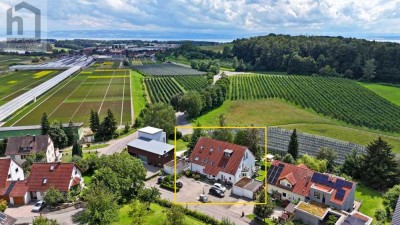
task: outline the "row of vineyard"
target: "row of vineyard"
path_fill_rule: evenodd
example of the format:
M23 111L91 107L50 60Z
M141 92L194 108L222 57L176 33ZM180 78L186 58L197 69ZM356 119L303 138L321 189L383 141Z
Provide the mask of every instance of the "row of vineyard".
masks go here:
M179 93L183 92L182 88L178 85L172 77L164 77L160 78L146 78L144 81L150 98L151 102L155 103L156 102L160 102L169 103L171 98L176 94Z
M282 98L301 106L305 108L310 108L318 113L359 126L363 126L384 131L396 132L400 132L400 107L395 105L351 80L329 77L293 76L250 75L230 76L231 89L230 100L273 98Z
M207 81L205 76L160 76L158 77L145 78L145 83L151 102L162 102L169 103L172 96L178 93L188 91L200 91L207 86Z
M185 90L190 91L190 90L199 91L203 90L207 85L207 81L205 76L174 76L174 78Z

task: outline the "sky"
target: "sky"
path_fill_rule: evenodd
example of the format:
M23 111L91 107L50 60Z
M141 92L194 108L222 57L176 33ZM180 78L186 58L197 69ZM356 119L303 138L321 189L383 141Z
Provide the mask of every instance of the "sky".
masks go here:
M63 38L147 38L162 39L213 39L230 40L238 38L270 34L268 33L300 35L322 35L369 38L392 37L400 36L400 0L295 0L50 0L46 1L40 0L25 0L29 3L43 8L43 17L45 28L42 28L48 37ZM7 9L21 1L14 0L0 0L0 7L0 27L0 35L4 36L6 27L5 18ZM24 26L32 26L33 16L22 10L13 14L27 17Z

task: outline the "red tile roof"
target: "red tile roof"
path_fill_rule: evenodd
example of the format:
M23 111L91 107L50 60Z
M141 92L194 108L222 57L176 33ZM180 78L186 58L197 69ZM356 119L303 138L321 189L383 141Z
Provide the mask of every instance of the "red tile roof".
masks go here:
M285 163L277 160L272 161L272 165L277 166L282 163L284 166L279 178L273 185L281 187L281 188L289 190L294 193L304 196L308 196L310 188L313 183L312 184L311 179L312 175L313 177L314 171L310 170L310 169L290 164ZM281 179L280 178L288 176L290 173L291 175L290 176L293 182L297 183L291 188L281 186L279 183Z
M60 191L65 192L69 191L69 186L71 182L71 179L74 179L73 168L75 167L80 170L78 166L73 163L34 163L31 168L31 172L28 181L29 191L38 191L42 192L46 191L49 187L53 186ZM53 166L55 170L50 171L51 166ZM44 179L48 179L44 185Z
M27 181L17 181L9 196L12 197L23 197L28 190L28 186L26 182Z
M11 161L11 159L9 158L1 158L0 161L0 188L4 188L6 184L6 182L8 178L9 169Z
M331 197L330 201L339 205L343 204L350 194L352 188L348 187L341 187L345 192L344 198L342 200L335 198L336 194L338 190L334 188L318 183L314 183L311 179L316 172L307 168L304 164L296 165L289 164L276 160L272 161L272 165L277 166L282 163L283 169L280 175L275 184L271 185L277 186L281 188L286 189L294 193L304 196L309 196L309 192L312 185L319 190L328 191L332 190ZM290 188L282 186L278 183L284 178L285 178L291 183L295 182L295 185ZM335 183L338 178L329 174L329 180Z
M204 170L203 173L212 175L217 176L219 171L234 175L235 175L243 157L246 151L247 147L230 143L212 139L203 137L200 137L198 141L189 158L192 163L204 166ZM226 149L232 150L232 154L229 158L223 155Z

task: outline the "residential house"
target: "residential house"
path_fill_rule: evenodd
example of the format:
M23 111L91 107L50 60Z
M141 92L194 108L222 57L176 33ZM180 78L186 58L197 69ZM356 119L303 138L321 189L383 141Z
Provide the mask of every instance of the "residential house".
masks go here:
M12 205L20 205L28 203L30 200L29 196L23 191L26 190L26 185L24 179L24 172L21 166L16 163L13 159L9 158L0 158L0 199L4 199Z
M48 188L53 187L63 193L67 193L71 188L77 188L81 189L84 185L82 175L82 171L76 164L72 163L34 163L31 168L30 176L27 180L29 194L32 199L42 200Z
M304 202L312 201L332 207L338 210L352 211L353 207L355 195L356 183L344 180L343 178L338 177L328 174L319 173L309 169L304 164L296 165L288 164L274 159L271 166L268 170L268 193L272 194L275 198L282 199L286 199L292 201L306 201Z
M335 217L335 225L371 225L373 219L370 217L363 214L359 212L355 211L348 213L344 211L337 211L328 207L328 206L319 203L313 202L307 202L300 201L294 208L294 218L306 224L311 225L324 225L331 217Z
M155 166L162 167L166 164L174 159L174 145L166 144L166 133L161 129L156 128L152 127L146 127L138 130L138 138L127 145L129 153L134 156L138 158L145 164L153 165Z
M191 170L207 176L210 179L214 179L219 180L233 184L240 180L243 177L247 177L251 178L255 173L255 158L254 156L247 147L204 137L200 137L189 158L191 165Z
M49 135L41 135L37 136L33 136L13 137L8 138L6 150L5 155L11 158L21 166L26 161L25 157L28 155L41 152L44 152L46 156L44 160L46 162L55 162L61 160L61 156L58 149L55 149L52 141Z
M236 195L240 197L244 197L253 200L255 200L255 194L263 190L264 184L263 182L259 181L246 177L242 177L239 181L234 184L232 190L232 194Z
M391 225L399 225L400 223L400 197L399 197L394 213L392 217L392 220Z

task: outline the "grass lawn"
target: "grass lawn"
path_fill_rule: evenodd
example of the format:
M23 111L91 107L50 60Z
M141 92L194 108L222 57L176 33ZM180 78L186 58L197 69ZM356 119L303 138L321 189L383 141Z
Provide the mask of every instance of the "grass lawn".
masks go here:
M63 163L67 163L71 161L72 157L72 150L64 150L63 152L62 161ZM88 156L92 154L97 154L93 152L94 153L86 152L88 151L83 151L83 157L84 159L88 157Z
M134 118L135 118L139 115L140 111L144 108L146 104L146 100L143 95L144 95L144 91L142 88L142 84L141 80L143 77L141 74L135 71L131 71L131 83L132 93L134 112Z
M314 134L351 142L363 145L367 144L381 136L393 146L393 152L400 153L400 134L390 133L352 126L340 121L332 119L316 113L311 110L302 108L286 101L279 99L266 99L262 100L253 100L231 101L227 100L222 106L192 121L192 126L196 126L198 120L202 126L218 126L218 116L224 113L228 126L247 126L251 125L262 126L278 126L287 129L297 129L302 132Z
M359 183L358 182L355 195L355 199L358 201L362 201L362 203L361 207L359 211L373 218L374 218L373 224L377 223L376 222L376 218L374 216L376 210L381 208L384 209L383 203L382 194L378 192Z
M400 88L392 86L380 84L366 83L359 82L359 84L360 84L366 88L374 92L380 96L394 103L395 104L400 106Z
M268 218L263 221L256 221L257 224L264 225L272 225L276 224L270 219ZM254 214L248 214L250 215L246 215L246 217L254 221L255 221L254 218Z
M107 147L108 146L110 145L106 143L102 144L98 144L90 145L90 147L83 147L83 150L93 150Z
M176 142L177 146L176 147L176 151L182 151L187 149L188 142L184 142L182 139L178 139ZM168 143L172 145L174 145L174 140L168 140Z
M156 204L152 203L150 209L151 207L151 209L150 213L146 216L146 219L145 224L150 225L155 225L162 224L162 222L166 219L166 215L163 211L168 209ZM129 214L130 209L129 204L125 205L120 209L119 214L119 221L113 224L116 224L114 225L120 224L125 225L123 224L130 225L131 223L131 219L128 214ZM186 220L187 224L196 225L202 225L206 223L204 223L194 218L187 216L186 215Z

